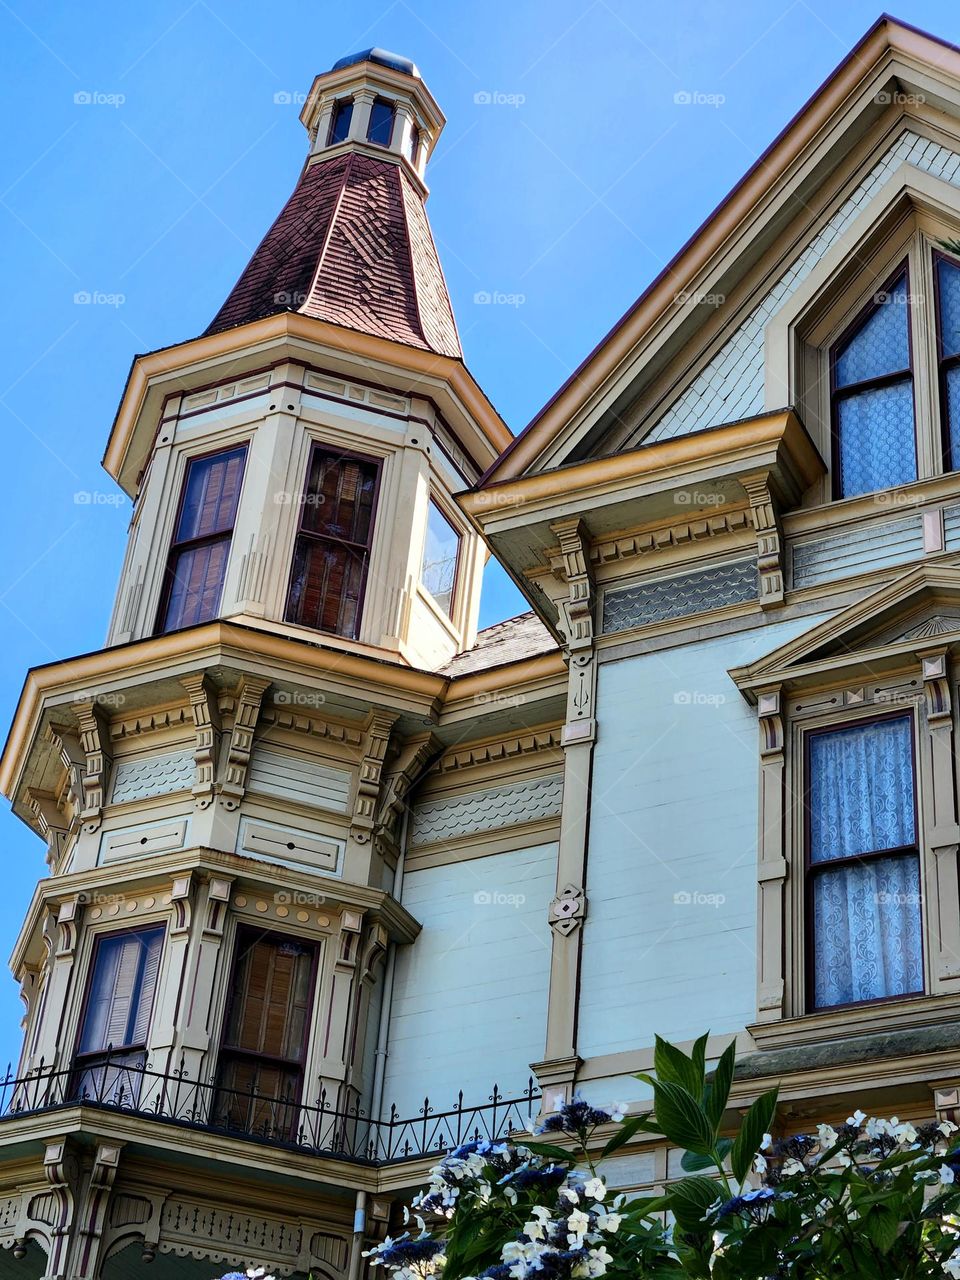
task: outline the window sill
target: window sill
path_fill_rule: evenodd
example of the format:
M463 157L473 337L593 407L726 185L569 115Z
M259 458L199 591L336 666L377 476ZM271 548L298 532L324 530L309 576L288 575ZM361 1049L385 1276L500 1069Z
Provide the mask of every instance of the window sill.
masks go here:
M779 1049L848 1039L867 1034L923 1027L941 1023L960 1016L960 995L951 993L946 995L926 995L887 1000L873 1004L843 1007L783 1019L773 1022L752 1024L747 1029L759 1049Z

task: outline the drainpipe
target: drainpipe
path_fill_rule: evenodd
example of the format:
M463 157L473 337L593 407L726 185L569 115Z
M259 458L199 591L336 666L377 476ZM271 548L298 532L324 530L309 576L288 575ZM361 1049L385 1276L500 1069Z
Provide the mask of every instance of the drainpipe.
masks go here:
M383 1098L388 1047L389 1027L395 978L397 946L391 941L385 965L382 998L379 1018L374 1079L372 1089L370 1115L376 1121L382 1118ZM395 899L400 900L402 889L409 819L409 808L404 807L399 844L399 851L392 892Z
M367 1191L359 1190L356 1194L353 1232L347 1274L347 1280L359 1280L362 1264L362 1247L365 1235L366 1217Z

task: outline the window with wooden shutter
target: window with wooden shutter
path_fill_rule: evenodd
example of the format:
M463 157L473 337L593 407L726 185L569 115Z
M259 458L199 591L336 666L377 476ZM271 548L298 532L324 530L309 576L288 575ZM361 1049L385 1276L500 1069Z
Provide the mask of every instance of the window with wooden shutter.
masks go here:
M292 576L285 617L288 621L356 640L369 564L379 472L379 466L374 460L342 455L314 445L308 469L307 482L301 498L299 523L294 552Z
M115 1104L138 1097L143 1068L146 1062L147 1037L152 1014L164 934L163 926L101 935L95 946L75 1059L74 1093L78 1096Z
M297 1110L301 1097L317 956L316 947L285 936L242 931L239 937L221 1047L213 1122L226 1128L266 1136L289 1136L296 1131Z
M192 459L188 464L172 543L167 565L156 631L161 633L201 623L217 617L245 465L246 445Z

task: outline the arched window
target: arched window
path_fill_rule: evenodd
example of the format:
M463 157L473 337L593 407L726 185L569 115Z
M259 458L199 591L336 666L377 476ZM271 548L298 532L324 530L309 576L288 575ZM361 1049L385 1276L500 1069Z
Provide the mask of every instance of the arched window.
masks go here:
M835 497L848 497L909 483L918 478L910 326L908 272L904 264L886 288L877 292L866 309L831 351L831 390Z

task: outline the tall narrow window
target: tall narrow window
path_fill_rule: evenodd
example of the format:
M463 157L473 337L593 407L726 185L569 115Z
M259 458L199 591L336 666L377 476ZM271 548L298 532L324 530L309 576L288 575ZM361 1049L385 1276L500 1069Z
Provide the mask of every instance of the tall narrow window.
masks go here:
M808 1003L817 1009L922 992L923 986L919 857L917 835L912 720L907 714L849 727L810 733L807 742L808 892L809 936Z
M336 454L314 445L308 469L307 483L302 497L286 620L349 638L358 637L360 614L368 569L379 468L375 461Z
M908 274L905 266L887 287L876 295L867 313L856 322L853 332L840 341L831 352L831 378L834 448L834 481L836 496L847 497L916 481L917 466L908 300Z
M333 112L328 140L328 145L333 145L345 141L348 136L353 112L353 99L341 99L336 102Z
M944 439L944 467L948 470L960 469L960 264L937 253L935 257L938 351L941 409Z
M261 1135L286 1136L295 1132L297 1108L301 1097L316 961L316 948L288 937L243 930L239 936L219 1062L214 1122L228 1128Z
M448 616L451 614L456 577L460 540L459 536L435 502L430 502L421 573L421 581L432 597Z
M156 631L164 632L202 623L215 617L219 607L244 469L246 445L193 459L188 466L166 571Z
M134 1102L139 1095L164 934L163 926L102 935L96 942L75 1059L74 1095L117 1105Z
M382 98L376 98L371 107L367 136L369 141L384 146L390 146L393 127L394 115L394 103Z

